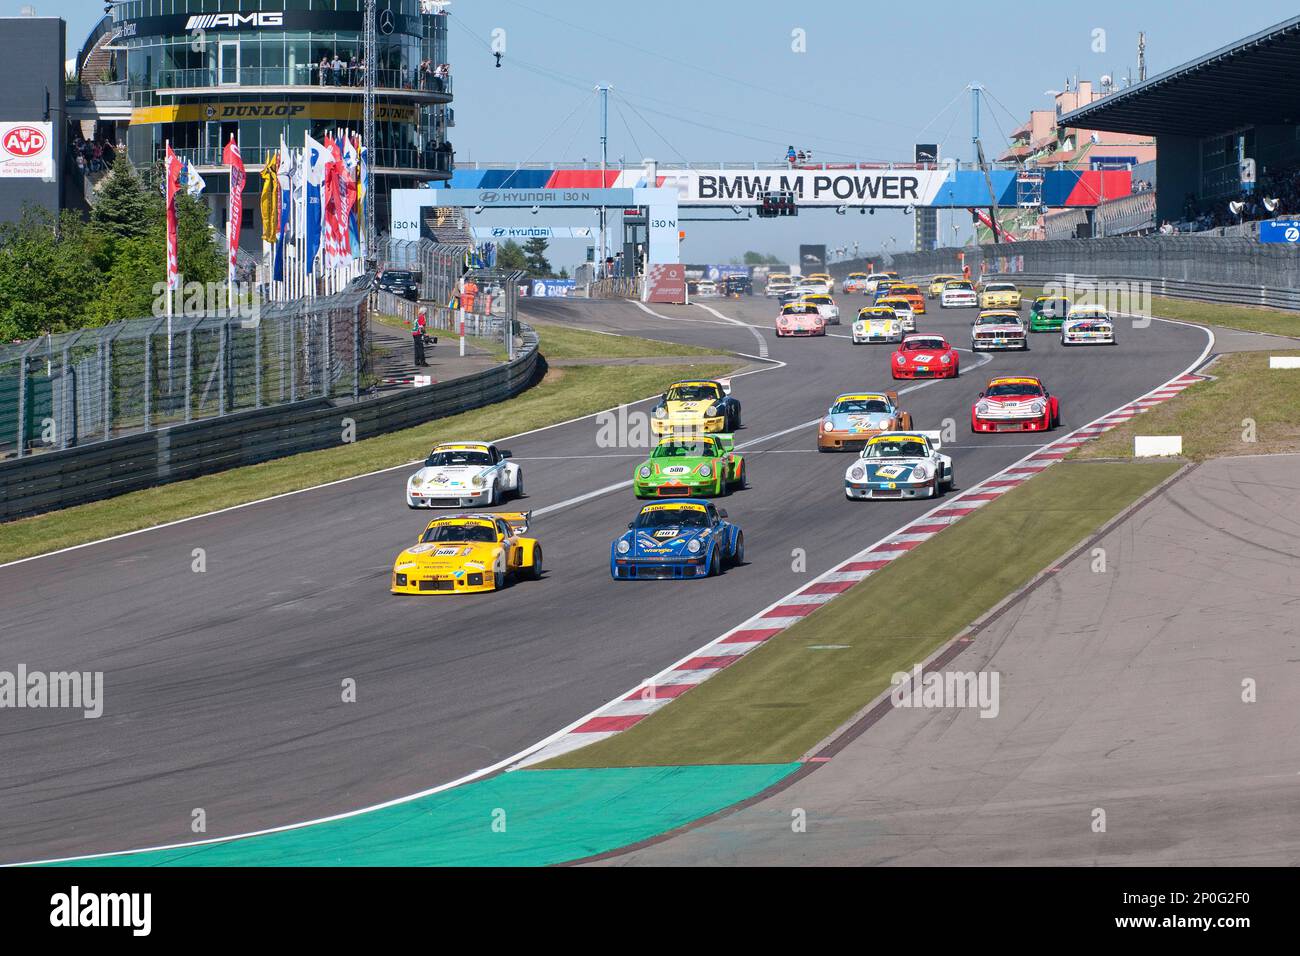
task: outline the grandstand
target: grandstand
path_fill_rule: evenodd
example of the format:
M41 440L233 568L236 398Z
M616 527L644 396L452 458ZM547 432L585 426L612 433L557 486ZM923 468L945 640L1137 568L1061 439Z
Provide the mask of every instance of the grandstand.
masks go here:
M1058 125L1155 136L1157 141L1157 191L1154 215L1159 226L1194 232L1246 220L1300 215L1300 20L1297 16L1060 116ZM1258 181L1252 186L1242 182L1239 160L1254 159ZM1279 200L1274 209L1265 208L1264 198ZM1243 203L1238 213L1231 210L1231 202Z

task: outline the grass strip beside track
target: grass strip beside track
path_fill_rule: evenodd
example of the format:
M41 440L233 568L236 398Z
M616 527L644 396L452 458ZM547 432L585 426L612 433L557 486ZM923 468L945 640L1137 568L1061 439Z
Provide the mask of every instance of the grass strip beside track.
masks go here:
M540 765L552 768L702 764L781 763L798 759L888 688L892 674L912 668L1150 489L1177 471L1180 462L1068 462L1047 470L918 546L661 710L619 734ZM1059 635L1043 635L1043 640L1067 640Z
M1156 317L1278 335L1300 337L1300 312L1243 304L1223 304L1160 296L1151 296L1151 313ZM1036 287L1022 287L1024 308L1028 309L1036 296L1044 294L1044 290ZM1014 282L1014 275L990 277Z
M1070 456L1077 459L1128 458L1134 455L1134 436L1183 436L1183 455L1194 460L1226 456L1300 452L1300 369L1269 369L1269 355L1300 355L1300 351L1277 352L1243 352L1221 356L1205 371L1216 378L1190 386L1172 399L1154 407L1076 449Z
M542 350L548 359L593 358L634 358L658 356L715 356L731 354L723 351L626 335L607 335L561 325L530 320L544 346Z
M684 377L717 377L736 369L734 360L695 365L587 366L550 370L542 382L511 400L339 447L304 453L69 508L0 525L0 564L389 467L422 458L436 441L469 436L493 438L533 430L661 392L669 383ZM602 341L616 339L591 333L578 333ZM660 345L645 339L647 349Z

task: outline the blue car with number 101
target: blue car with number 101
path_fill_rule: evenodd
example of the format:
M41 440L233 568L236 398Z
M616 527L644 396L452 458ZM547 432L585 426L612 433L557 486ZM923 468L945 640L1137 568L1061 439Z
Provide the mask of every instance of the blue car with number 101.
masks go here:
M721 575L726 568L742 564L744 560L744 539L742 530L726 520L728 513L708 501L699 499L682 499L650 504L643 507L626 532L612 543L610 563L611 575L615 580L696 578Z

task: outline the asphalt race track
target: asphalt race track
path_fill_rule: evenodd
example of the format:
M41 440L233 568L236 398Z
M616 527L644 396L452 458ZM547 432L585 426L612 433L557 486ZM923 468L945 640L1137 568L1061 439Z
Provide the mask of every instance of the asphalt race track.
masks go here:
M653 306L654 315L626 302L537 301L526 306L539 319L759 354L760 336L777 366L735 379L745 423L736 440L746 457L752 487L721 502L746 535L748 565L707 581L615 583L608 576L609 545L639 506L628 486L555 507L629 479L643 449L600 449L593 418L505 442L525 468L528 499L505 508L547 509L532 526L545 549L546 576L496 594L458 598L397 598L386 590L393 557L416 538L429 516L405 508L403 468L0 569L0 635L7 668L104 670L105 713L96 721L67 710L12 710L4 722L0 800L0 863L111 851L247 832L362 807L435 786L496 763L572 722L933 505L925 502L848 502L840 482L851 456L816 454L813 424L839 390L895 388L887 372L892 346L851 346L847 320L865 300L839 295L846 323L825 339L776 340L771 331L775 300L709 301L709 308ZM965 352L960 380L922 384L901 398L920 429L956 419L958 439L951 446L959 491L1024 456L1050 436L969 434L969 407L990 373L1038 373L1061 399L1063 432L1086 422L1183 372L1205 349L1207 335L1197 328L1157 322L1142 330L1119 325L1119 346L1064 350L1052 334L1032 336L1030 353L996 355L982 368ZM933 308L917 329L943 331L964 348L973 312ZM357 703L341 703L341 681L356 680ZM189 830L194 808L206 811L207 834ZM790 569L794 548L807 550L807 573ZM190 569L195 547L206 550L206 573Z

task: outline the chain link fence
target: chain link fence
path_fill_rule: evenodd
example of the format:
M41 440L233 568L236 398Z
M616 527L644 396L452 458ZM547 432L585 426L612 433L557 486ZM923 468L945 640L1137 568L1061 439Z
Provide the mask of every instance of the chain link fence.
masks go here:
M369 385L367 318L369 278L364 277L334 296L235 310L235 314L208 313L137 319L0 346L0 458L20 457L49 449L65 449L227 414L316 398L356 400Z
M862 258L838 262L830 270L838 277L873 267L894 269L905 275L920 276L948 273L961 274L963 264L970 267L972 279L984 275L1022 275L1026 281L1050 280L1068 276L1150 283L1152 294L1218 302L1300 309L1300 258L1294 249L1282 244L1264 244L1243 236L1154 235L1150 236L1032 241Z

